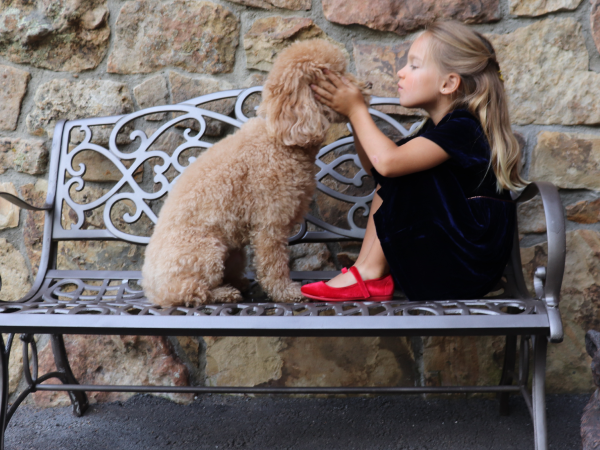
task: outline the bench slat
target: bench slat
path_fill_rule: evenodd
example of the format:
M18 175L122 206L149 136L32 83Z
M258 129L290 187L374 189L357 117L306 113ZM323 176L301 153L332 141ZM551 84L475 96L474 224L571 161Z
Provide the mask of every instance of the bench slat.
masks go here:
M0 314L0 332L5 333L44 333L125 335L130 334L142 335L195 336L401 336L492 335L549 335L549 322L546 314L500 315L491 316L473 315L447 316L319 316L276 316L249 316L234 317L220 316L147 316L76 314L54 314L51 321L47 314Z
M135 280L141 279L141 271L105 271L83 270L49 270L47 273L47 279L65 279L69 278L84 279L90 279ZM292 271L289 276L294 280L328 280L339 274L339 271ZM256 276L251 272L247 272L246 277L253 280Z

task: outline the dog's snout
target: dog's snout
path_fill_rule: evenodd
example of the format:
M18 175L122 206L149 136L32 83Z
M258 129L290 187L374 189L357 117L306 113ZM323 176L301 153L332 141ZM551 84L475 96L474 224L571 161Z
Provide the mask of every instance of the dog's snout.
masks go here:
M365 88L367 89L371 89L373 87L373 83L370 81L366 81L365 84Z

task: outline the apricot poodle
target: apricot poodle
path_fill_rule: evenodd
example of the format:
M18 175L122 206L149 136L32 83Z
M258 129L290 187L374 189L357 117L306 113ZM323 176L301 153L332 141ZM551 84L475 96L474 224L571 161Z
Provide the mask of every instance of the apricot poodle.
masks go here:
M361 89L367 102L368 96L366 86L346 72L347 61L341 49L323 39L293 43L278 56L266 81L256 119L252 118L233 134L223 139L206 151L186 169L172 189L162 209L153 235L147 248L142 274L145 293L151 302L165 307L179 305L195 306L212 303L241 301L241 290L247 283L243 276L244 267L243 248L250 243L254 249L257 280L275 302L295 302L303 299L299 285L290 280L289 274L287 241L296 223L300 222L307 211L316 186L315 176L316 172L315 158L331 123L342 122L347 119L315 100L310 85L323 78L323 68L344 76Z

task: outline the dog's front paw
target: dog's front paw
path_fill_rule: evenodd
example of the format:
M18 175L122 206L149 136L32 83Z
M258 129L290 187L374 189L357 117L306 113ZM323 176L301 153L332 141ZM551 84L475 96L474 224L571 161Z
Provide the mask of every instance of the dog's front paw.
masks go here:
M301 292L299 283L290 283L277 295L272 296L274 301L280 303L295 303L302 302L306 300Z
M239 290L229 285L224 285L211 290L210 292L212 299L214 303L237 303L242 301L242 296Z

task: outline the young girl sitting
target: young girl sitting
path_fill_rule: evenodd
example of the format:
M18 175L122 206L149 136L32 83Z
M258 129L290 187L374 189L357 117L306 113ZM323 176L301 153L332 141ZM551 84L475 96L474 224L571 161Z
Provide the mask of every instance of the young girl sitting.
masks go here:
M391 300L395 284L411 300L479 299L490 291L500 279L511 252L516 211L509 192L521 189L527 184L520 176L520 149L511 129L502 77L493 47L485 37L459 22L433 22L411 46L406 66L398 72L398 88L400 103L403 107L424 109L430 117L417 133L395 143L385 136L374 123L359 91L347 81L327 72L328 81L312 87L317 99L348 118L354 133L356 151L365 170L371 171L378 185L359 256L354 266L328 282L311 283L302 287L303 294L310 299L325 301L367 300Z

